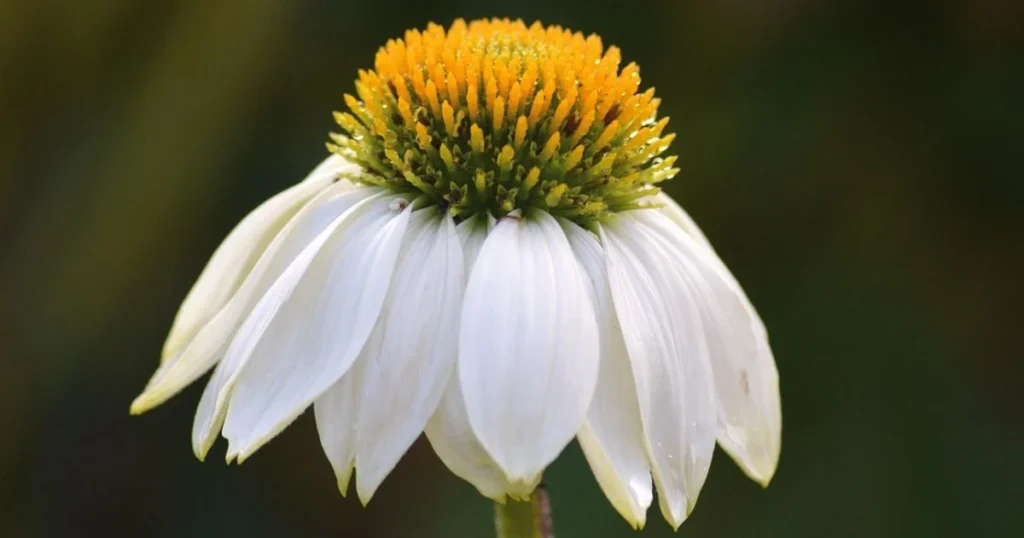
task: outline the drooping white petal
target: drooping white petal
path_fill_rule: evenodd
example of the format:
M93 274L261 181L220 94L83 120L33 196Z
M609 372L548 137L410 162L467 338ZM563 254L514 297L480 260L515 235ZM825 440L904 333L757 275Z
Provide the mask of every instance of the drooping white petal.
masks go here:
M385 304L377 323L383 332L383 341L378 349L364 349L358 360L362 368L356 445L357 491L362 502L367 503L379 485L418 436L437 407L454 367L457 350L458 324L465 281L463 255L453 219L432 206L412 215Z
M523 216L505 216L488 236L470 274L461 318L458 371L469 420L479 441L512 482L532 482L559 453L581 427L597 381L599 355L597 327L584 276L556 219L540 211Z
M322 447L334 471L340 493L345 497L355 464L357 431L356 424L359 411L360 388L365 364L357 360L345 375L317 399L314 404L314 412L318 431ZM367 354L379 353L383 335L382 325L377 325L367 339L363 352Z
M662 206L661 211L694 239L699 243L712 250L712 246L701 229L685 210L676 202L663 191L651 198L653 202Z
M631 363L653 477L658 490L659 505L665 518L677 529L693 507L707 474L713 452L716 429L715 407L707 344L703 331L694 283L682 266L684 260L629 212L607 222L600 229L611 293Z
M711 365L714 376L720 425L718 441L750 477L766 486L774 474L781 448L781 408L777 371L764 325L737 281L710 247L699 241L692 231L681 233L677 226L680 220L670 217L673 222L655 215L642 215L641 220L679 250L690 262L711 293L707 300L708 306L703 312L705 331L709 338ZM686 214L677 206L679 214Z
M204 459L224 421L229 396L241 368L248 359L262 332L305 274L310 264L336 228L359 206L368 204L377 191L370 189L341 187L336 193L333 188L303 208L276 237L239 291L189 347L187 352L208 357L223 356L206 386L197 409L192 432L193 449L199 459ZM211 337L223 333L229 334L221 344ZM205 342L209 342L209 346L199 346Z
M443 463L456 475L472 484L482 495L503 503L507 494L517 498L529 496L536 484L511 484L480 444L472 430L465 408L465 404L457 374L453 374L450 379L439 406L427 423L425 430L427 438ZM495 225L494 219L488 215L469 218L457 226L464 259L464 275L469 273L489 232Z
M348 182L339 182L320 190L315 196L299 209L273 237L230 298L188 341L172 358L164 362L152 377L142 394L132 403L132 413L139 413L162 403L200 376L221 359L236 329L264 292L297 253L313 236L338 214L320 210L326 202L351 191L360 193L358 199L374 191L364 188L353 188ZM306 181L312 185L316 181Z
M483 215L477 215L465 220L458 225L456 230L459 238L465 262L465 269L464 273L467 278L488 235L495 227L497 222L495 218L489 214Z
M479 442L472 430L466 410L463 396L457 375L452 375L439 405L424 429L429 442L441 460L452 473L470 483L484 496L499 502L505 502L506 494L516 498L528 496L539 481L540 475L533 484L511 483Z
M350 217L342 219L295 288L260 334L249 358L241 368L229 405L222 434L229 440L228 454L243 460L289 424L346 372L359 354L377 319L387 291L411 210L400 197L388 196L354 208Z
M591 281L591 298L596 309L600 340L600 368L596 390L587 415L587 420L577 436L584 453L602 489L618 512L635 528L641 528L645 524L647 511L653 499L652 483L636 392L628 356L610 293L601 246L593 235L578 226L567 221L561 223L572 248Z
M180 307L163 348L162 361L170 359L219 311L235 292L273 238L297 210L316 194L331 184L338 173L355 166L336 155L332 155L325 160L303 181L270 198L247 215L228 235L214 253Z

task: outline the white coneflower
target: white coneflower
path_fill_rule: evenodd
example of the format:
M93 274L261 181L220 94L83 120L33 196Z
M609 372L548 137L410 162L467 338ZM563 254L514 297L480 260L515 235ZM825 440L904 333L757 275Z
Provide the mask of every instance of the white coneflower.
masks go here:
M227 459L243 461L313 405L322 444L344 493L354 469L358 497L365 503L422 431L449 469L495 500L528 498L546 468L575 436L601 487L615 508L635 527L642 526L656 486L662 515L677 528L691 511L706 477L716 441L758 482L768 484L780 452L781 413L776 369L764 327L742 290L688 215L656 187L675 174L674 157L658 158L673 138L661 135L668 118L657 120L653 90L637 93L640 81L635 63L619 69L620 53L596 37L519 21L489 20L409 32L378 50L374 70L360 71L355 96L344 96L351 113L335 114L345 135L333 135L330 156L307 179L270 199L245 218L218 248L181 307L165 345L160 367L131 408L135 414L157 406L213 367L196 415L192 438L196 456L204 458L219 432L228 440Z

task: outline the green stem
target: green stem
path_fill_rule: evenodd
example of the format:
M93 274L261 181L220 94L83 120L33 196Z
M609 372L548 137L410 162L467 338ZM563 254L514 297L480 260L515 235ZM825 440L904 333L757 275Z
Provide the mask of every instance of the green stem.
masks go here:
M508 499L505 504L495 503L495 523L498 538L554 538L551 513L550 500L546 490L542 484L534 492L527 501L516 501Z

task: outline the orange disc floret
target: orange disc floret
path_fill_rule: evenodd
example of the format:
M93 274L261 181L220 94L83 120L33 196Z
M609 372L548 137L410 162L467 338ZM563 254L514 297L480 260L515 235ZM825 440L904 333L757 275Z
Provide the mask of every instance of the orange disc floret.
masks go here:
M642 199L657 192L656 184L675 175L674 158L655 158L667 149L674 135L661 135L668 119L655 120L659 102L652 89L639 93L639 69L633 62L620 69L621 54L616 47L604 48L599 37L552 26L500 19L467 22L456 20L448 30L431 23L425 31L409 30L403 39L390 40L377 52L374 70L361 71L355 84L357 96L344 95L351 112L334 114L345 135L334 134L328 148L361 165L363 171L351 180L421 194L461 218L485 212L500 217L516 208L534 207L583 223L613 212L642 207Z

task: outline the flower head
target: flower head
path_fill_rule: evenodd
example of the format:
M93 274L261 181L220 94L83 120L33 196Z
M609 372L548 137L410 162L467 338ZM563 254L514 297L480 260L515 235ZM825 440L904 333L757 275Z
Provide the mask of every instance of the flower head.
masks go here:
M361 166L361 173L350 176L353 181L425 196L428 202L446 207L458 219L486 213L499 218L517 209L535 208L583 224L613 213L639 207L642 199L658 191L652 186L675 175L674 158L654 159L670 145L673 135L661 136L668 119L655 120L658 102L652 89L638 95L640 79L636 63L620 69L620 51L615 47L603 48L600 38L536 23L528 27L520 21L484 20L467 23L456 21L448 31L434 24L424 32L408 31L404 40L391 40L377 53L375 70L360 71L356 87L358 97L344 96L351 113L336 113L336 119L347 135L335 135L330 150Z
M379 50L375 70L360 72L356 97L345 96L351 113L336 114L345 135L334 135L331 155L307 179L270 199L247 216L223 242L186 298L171 328L159 368L131 409L139 413L159 404L213 368L195 417L192 439L197 456L204 459L219 432L228 440L227 460L243 461L312 405L323 446L344 495L355 469L357 495L365 503L422 431L448 468L494 500L529 496L545 469L574 437L578 439L601 487L617 510L634 526L642 526L656 485L661 513L676 527L690 514L706 476L716 440L753 479L767 485L779 457L781 422L777 373L763 324L740 287L688 215L655 186L675 173L672 159L655 159L670 143L651 90L638 94L639 74L633 63L619 70L619 51L591 37L558 28L495 19L410 32Z

